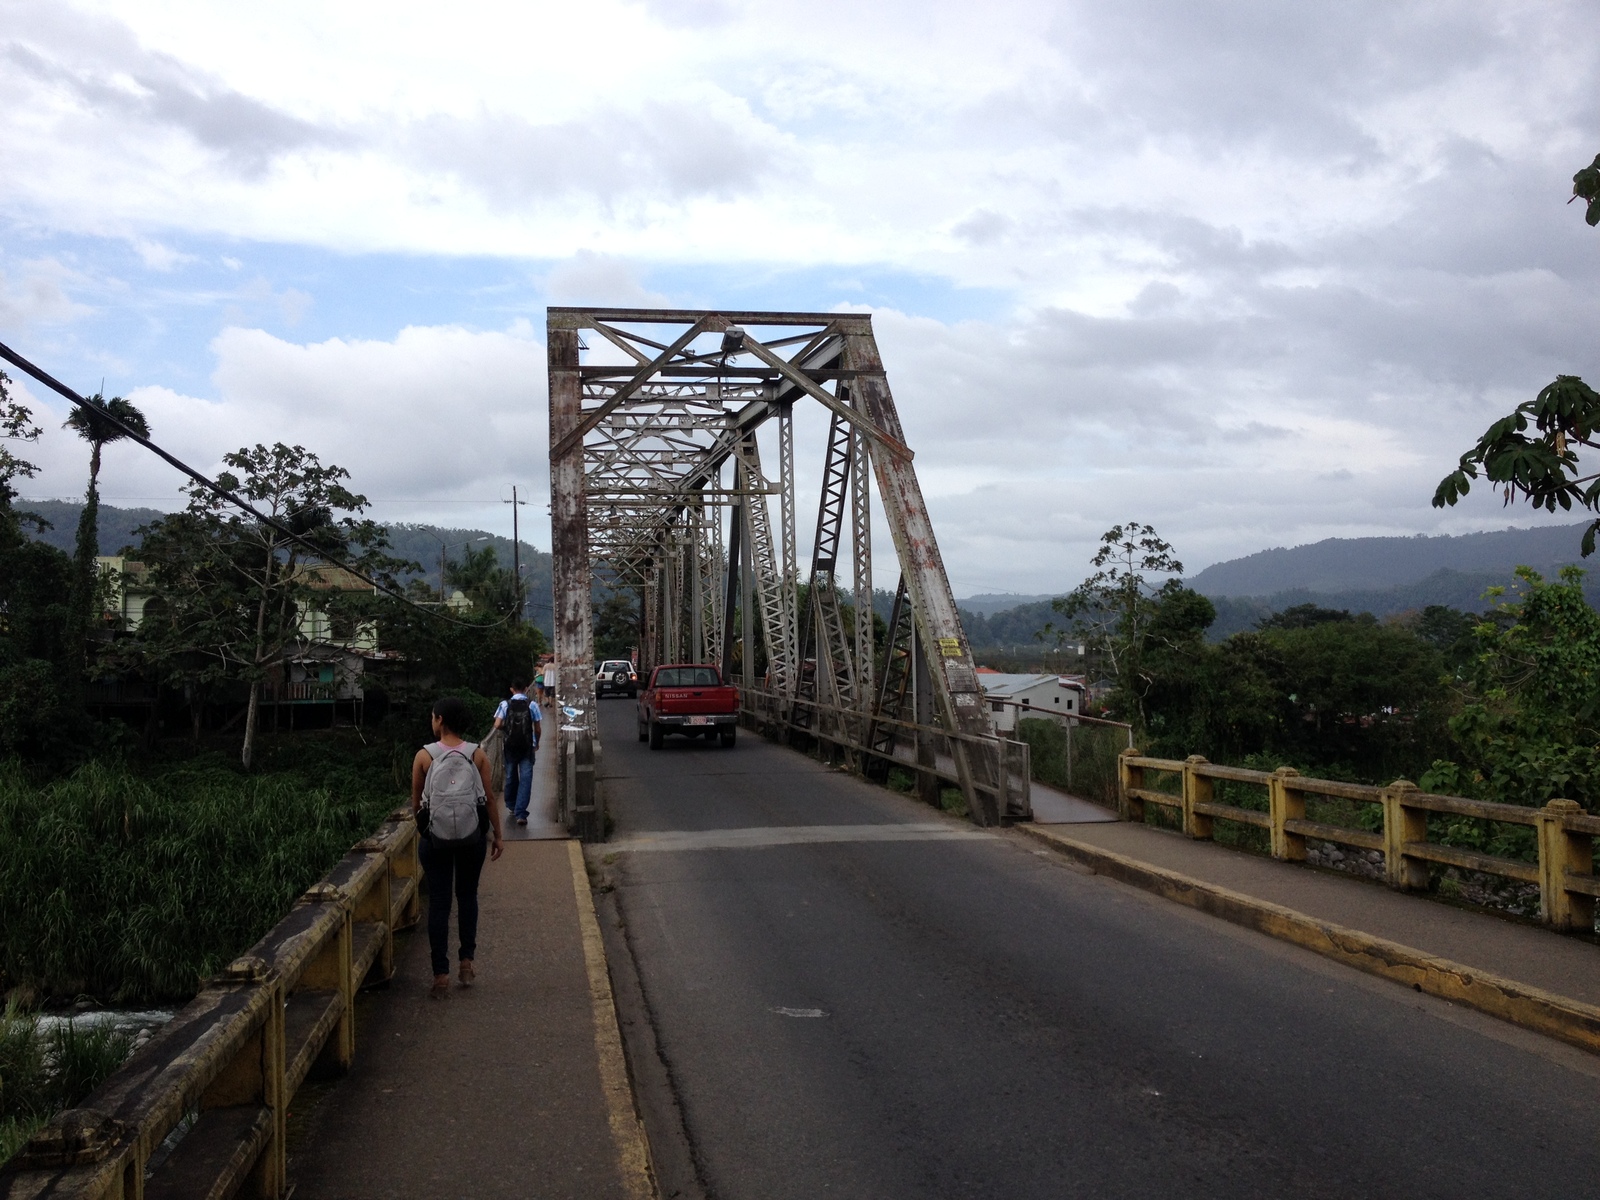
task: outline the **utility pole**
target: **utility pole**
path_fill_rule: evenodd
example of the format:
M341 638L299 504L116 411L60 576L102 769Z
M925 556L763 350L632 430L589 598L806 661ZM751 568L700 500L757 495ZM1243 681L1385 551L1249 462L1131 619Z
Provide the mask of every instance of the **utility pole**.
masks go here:
M513 483L512 488L513 496L509 502L513 509L513 563L516 604L512 618L514 623L520 624L523 616L524 602L520 565L520 540L518 514L519 505L528 503L518 499L518 487Z

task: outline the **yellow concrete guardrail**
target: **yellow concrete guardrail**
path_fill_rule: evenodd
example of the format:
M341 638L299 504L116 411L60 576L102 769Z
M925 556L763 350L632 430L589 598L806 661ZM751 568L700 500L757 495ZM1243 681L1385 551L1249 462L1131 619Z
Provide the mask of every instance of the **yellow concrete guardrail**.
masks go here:
M1405 779L1383 787L1309 778L1288 767L1269 772L1213 764L1195 754L1182 761L1147 757L1130 748L1119 757L1119 803L1124 820L1144 821L1147 804L1174 810L1189 838L1210 839L1215 819L1239 822L1268 830L1272 857L1286 861L1305 861L1307 838L1383 853L1388 885L1400 890L1426 889L1430 862L1538 885L1541 921L1559 930L1592 932L1600 883L1594 869L1594 837L1600 833L1600 817L1590 816L1575 800L1557 799L1537 808L1426 793ZM1428 814L1448 814L1535 828L1538 856L1534 863L1428 841ZM1306 819L1308 796L1324 796L1381 806L1383 831L1368 831ZM1266 812L1216 801L1215 784L1218 780L1236 781L1266 788ZM1153 786L1151 775L1177 779L1177 793Z
M361 986L386 980L394 973L394 931L414 925L420 913L417 829L408 810L393 813L375 835L359 842L323 880L306 891L283 920L217 977L125 1064L77 1107L57 1115L0 1172L0 1199L153 1200L169 1197L282 1197L286 1188L285 1120L292 1097L309 1074L343 1074L353 1062L356 1046L354 998Z

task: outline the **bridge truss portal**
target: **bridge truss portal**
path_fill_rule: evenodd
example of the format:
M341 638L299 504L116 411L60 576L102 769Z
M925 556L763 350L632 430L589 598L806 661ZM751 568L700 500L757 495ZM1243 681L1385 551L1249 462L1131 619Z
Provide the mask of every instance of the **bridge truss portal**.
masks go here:
M596 729L591 601L594 584L637 591L641 672L666 661L716 662L743 690L748 708L759 698L770 731L817 736L848 749L857 767L881 768L903 747L922 738L913 761L932 762L931 743L912 726L938 727L975 821L994 824L1006 814L1007 791L993 730L867 314L551 309L547 312L555 636L561 703L577 713L563 720L563 788L582 817ZM796 505L795 411L820 405L828 424L814 528ZM874 490L893 543L899 582L888 646L875 647L872 622ZM811 560L802 579L796 554L804 519Z

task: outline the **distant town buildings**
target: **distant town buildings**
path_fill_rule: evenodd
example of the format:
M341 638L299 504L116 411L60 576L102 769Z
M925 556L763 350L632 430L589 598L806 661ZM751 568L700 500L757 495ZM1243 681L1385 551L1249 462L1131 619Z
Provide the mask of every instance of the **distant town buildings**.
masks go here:
M1082 712L1087 686L1082 676L1046 674L1017 674L980 670L976 675L990 707L991 718L997 732L1014 732L1019 719L1037 718L1066 720Z

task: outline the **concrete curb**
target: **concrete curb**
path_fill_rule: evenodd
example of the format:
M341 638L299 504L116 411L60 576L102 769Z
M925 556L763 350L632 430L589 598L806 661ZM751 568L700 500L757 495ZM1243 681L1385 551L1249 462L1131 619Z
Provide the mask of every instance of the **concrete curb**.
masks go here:
M1396 943L1069 838L1051 828L1018 823L1014 828L1092 871L1303 948L1362 971L1465 1006L1593 1052L1600 1053L1600 1008Z
M637 1109L622 1044L601 931L593 901L582 846L576 839L567 843L593 1010L593 1021L600 1076L622 1182L632 1200L653 1200L657 1197L647 1136Z

